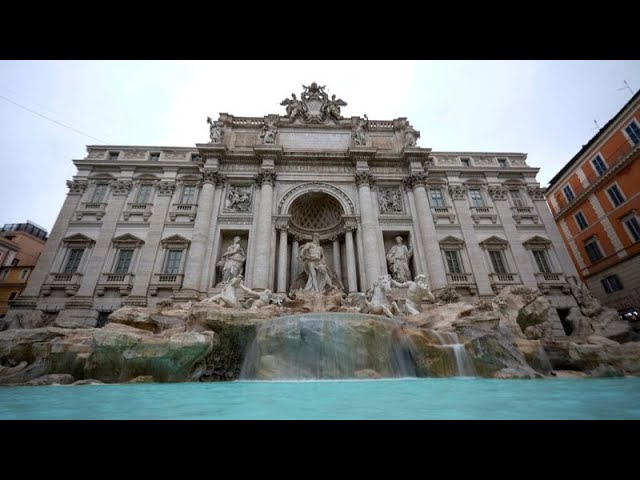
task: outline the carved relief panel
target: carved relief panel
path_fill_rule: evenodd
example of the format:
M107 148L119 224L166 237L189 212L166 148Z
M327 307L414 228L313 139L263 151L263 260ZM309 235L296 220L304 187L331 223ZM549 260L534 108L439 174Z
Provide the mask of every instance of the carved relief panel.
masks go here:
M224 211L233 212L250 212L251 210L252 200L253 194L251 185L229 185L224 202Z
M379 210L381 214L397 214L405 212L402 198L402 193L400 187L396 187L380 186L378 190L378 194Z

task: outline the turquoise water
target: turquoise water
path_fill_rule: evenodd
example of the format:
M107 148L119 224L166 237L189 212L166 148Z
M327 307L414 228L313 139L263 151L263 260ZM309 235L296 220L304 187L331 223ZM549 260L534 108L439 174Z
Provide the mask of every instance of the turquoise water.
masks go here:
M29 387L0 387L0 419L640 419L640 378L511 380L449 378L445 379L423 379L279 382L245 381L209 383L106 385Z

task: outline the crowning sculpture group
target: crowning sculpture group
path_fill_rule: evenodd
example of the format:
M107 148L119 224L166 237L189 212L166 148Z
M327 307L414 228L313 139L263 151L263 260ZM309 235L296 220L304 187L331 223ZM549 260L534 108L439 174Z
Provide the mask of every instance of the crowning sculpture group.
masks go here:
M390 317L404 313L411 315L420 313L423 300L434 302L435 298L428 286L426 276L420 273L412 280L410 263L413 253L412 245L406 246L402 237L397 235L395 242L386 255L390 274L380 275L365 293L353 292L343 300L343 305L352 307L359 312L383 315ZM246 256L240 244L241 238L236 236L223 254L217 265L220 269L219 293L202 301L205 303L214 303L227 308L244 308L255 309L267 306L272 303L279 304L286 299L268 289L258 292L244 286L243 270ZM292 298L301 295L334 295L343 291L342 282L327 264L318 234L313 234L312 239L298 249L298 259L303 270L297 279L292 279L292 285L298 285L288 295ZM324 86L319 86L314 82L309 86L304 86L299 100L294 93L280 103L286 107L286 118L289 124L299 119L305 123L338 122L343 120L340 109L348 104L334 95L329 99ZM239 191L238 187L232 187L225 201L225 210L248 211L251 201L251 193ZM354 147L366 147L369 120L365 113L364 118L353 117L351 140ZM280 116L275 115L265 119L259 136L264 144L276 144ZM402 211L401 198L394 192L383 192L380 200L382 213ZM207 117L207 121L210 126L210 144L222 143L223 125ZM405 147L415 147L420 134L407 123L403 125ZM400 308L397 301L392 298L392 287L407 289L404 308ZM242 304L238 299L235 289L240 289L249 299Z

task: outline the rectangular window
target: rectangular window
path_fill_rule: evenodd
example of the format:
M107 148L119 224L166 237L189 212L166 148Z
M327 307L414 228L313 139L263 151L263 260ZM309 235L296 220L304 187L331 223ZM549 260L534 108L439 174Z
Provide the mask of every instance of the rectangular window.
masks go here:
M19 259L15 258L12 261L11 265L13 266L17 266L19 263Z
M574 218L576 222L576 223L581 230L583 230L587 228L588 224L585 217L582 212L579 212L575 214Z
M470 189L469 192L472 203L473 206L478 207L484 207L485 205L480 189Z
M637 217L633 215L633 217L626 219L624 222L630 233L631 237L635 242L640 241L640 223Z
M461 162L463 166L469 167L470 165L470 159L468 158L461 158Z
M510 190L509 190L514 206L514 207L521 208L527 207L526 206L523 199L522 198L520 190L516 189L512 189Z
M123 274L128 273L131 262L133 255L133 249L121 249L118 254L118 258L114 269L114 273L119 274Z
M8 276L9 270L4 270L0 276L1 281L2 280L6 280L7 276Z
M117 160L119 156L119 152L109 152L109 160L111 161L115 161Z
M499 165L501 168L505 168L507 166L505 158L498 158L497 160Z
M191 160L192 162L196 162L200 160L202 158L197 154L191 154Z
M169 250L167 256L165 268L165 273L169 273L176 274L180 272L180 268L183 250Z
M21 272L20 276L20 280L25 280L27 278L29 271L28 269L23 269Z
M441 190L439 189L432 189L430 191L432 203L432 207L444 207L445 205L443 195Z
M570 186L568 185L566 185L563 189L564 194L568 202L571 202L575 197L573 192Z
M141 204L148 203L151 194L152 186L150 185L141 185L138 191L135 204L136 203L140 203Z
M623 203L624 201L624 197L623 197L621 192L617 185L614 185L607 189L607 192L611 200L615 207L616 207Z
M592 161L593 168L597 175L601 176L607 169L607 167L604 161L600 155L597 155Z
M183 204L193 204L194 202L195 190L195 186L184 186L183 189L181 198L180 203Z
M161 154L157 152L154 152L150 153L150 160L153 161L159 161L160 155Z
M75 273L77 270L84 252L84 247L79 249L71 249L69 252L66 264L63 270L63 273Z
M605 278L601 280L601 282L606 293L610 293L624 289L617 275L614 274Z
M17 297L18 293L17 291L12 291L9 296L8 299L10 301L14 300Z
M504 259L502 251L496 250L494 251L489 251L489 253L494 272L497 273L508 273L506 268Z
M630 125L625 128L625 131L634 145L637 145L640 141L640 128L634 120Z
M91 203L102 203L104 199L107 189L108 186L105 184L99 184L97 185L96 185L91 198Z
M594 238L585 242L584 245L585 250L591 262L594 263L602 259L603 255L598 244Z
M447 263L449 273L463 273L463 271L460 259L459 251L455 250L453 251L445 251L445 256Z
M546 251L542 250L533 250L533 254L538 268L539 272L544 273L552 273Z

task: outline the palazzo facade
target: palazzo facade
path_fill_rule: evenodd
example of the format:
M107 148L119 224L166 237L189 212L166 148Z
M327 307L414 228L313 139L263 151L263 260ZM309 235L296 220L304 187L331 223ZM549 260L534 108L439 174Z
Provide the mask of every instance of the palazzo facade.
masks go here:
M386 255L398 236L413 249L409 267L412 275L425 274L434 293L449 285L468 297L491 297L505 285L519 284L546 292L558 309L574 305L566 278L577 275L536 178L538 169L526 164L526 154L507 152L443 152L416 145L420 135L405 118L385 120L341 116L346 103L313 83L299 95L281 101L287 111L262 117L238 117L222 112L216 121L209 119L210 140L191 147L88 146L86 158L73 160L78 172L67 184L70 190L26 291L14 305L14 312L48 315L59 326L100 325L107 314L123 305L152 305L163 300L196 300L220 291L222 257L237 236L246 258L243 268L245 285L255 290L267 289L286 294L301 270L297 249L318 234L328 266L343 283L345 293L367 290L379 275L389 273Z

